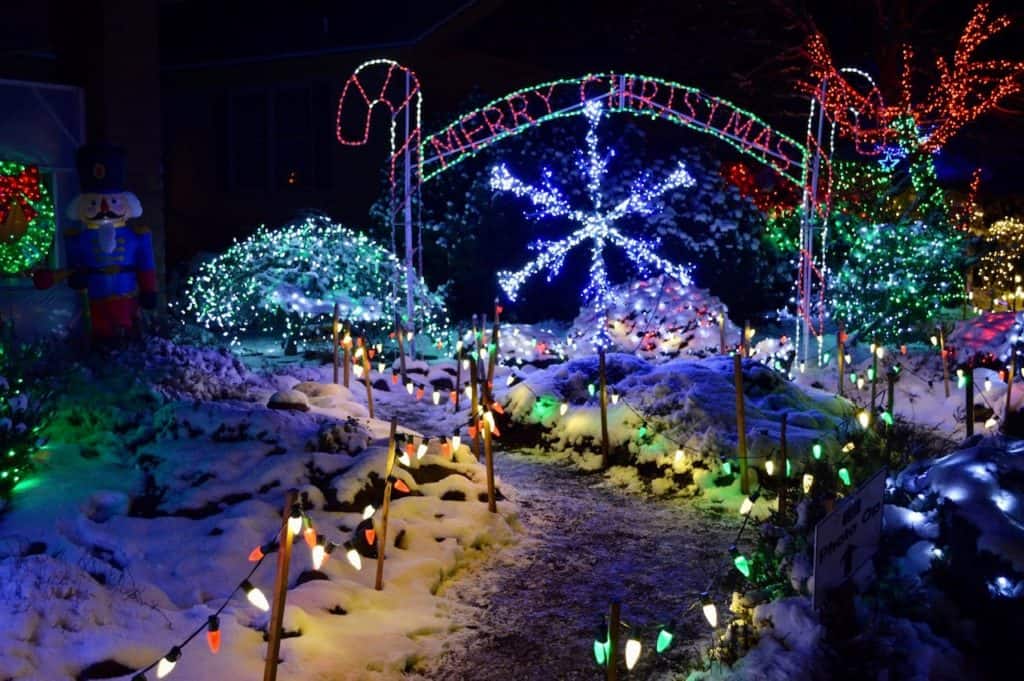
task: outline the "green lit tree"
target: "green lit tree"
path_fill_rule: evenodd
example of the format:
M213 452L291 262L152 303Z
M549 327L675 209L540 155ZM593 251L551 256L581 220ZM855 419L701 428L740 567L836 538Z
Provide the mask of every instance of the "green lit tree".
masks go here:
M849 250L846 261L833 278L832 296L835 316L865 337L887 343L904 341L935 317L936 311L958 305L963 297L963 236L956 232L920 222L897 224L873 224L861 226Z
M385 334L394 328L395 315L405 312L399 296L393 295L393 286L405 272L394 256L365 235L358 233L320 215L313 215L275 229L260 228L245 240L234 243L225 253L202 265L189 280L180 310L185 317L234 342L246 334L279 334L286 348L307 337L322 343L324 326L329 326L335 303L339 305L341 318L363 333ZM421 280L415 292L420 310L417 321L431 342L446 341L448 322L446 306L440 293L430 291Z

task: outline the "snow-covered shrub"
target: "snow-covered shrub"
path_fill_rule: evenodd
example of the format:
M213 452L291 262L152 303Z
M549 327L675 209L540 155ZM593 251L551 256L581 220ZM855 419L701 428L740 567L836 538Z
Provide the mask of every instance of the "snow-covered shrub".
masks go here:
M4 508L14 487L26 478L32 467L32 455L40 444L40 431L49 413L49 402L46 392L38 389L35 381L25 378L25 368L39 360L39 349L28 346L19 346L5 339L0 339L0 512Z
M368 237L318 214L297 220L275 229L260 227L252 236L231 246L225 253L199 266L198 272L189 278L182 311L189 318L235 343L243 333L278 333L286 345L308 336L323 339L329 326L335 302L339 305L341 318L364 331L385 332L393 328L395 315L404 313L404 297L394 295L393 287L404 283L404 269L393 255ZM419 309L415 324L433 340L440 340L448 325L447 308L441 294L430 291L421 279L415 288Z
M704 289L684 285L674 279L662 276L614 287L611 292L612 305L607 311L607 332L611 351L633 354L651 361L664 361L681 356L704 356L719 352L721 341L719 322L720 314L724 319L726 348L739 344L741 332L728 318L728 308L717 298ZM605 325L605 312L591 305L582 308L574 322L568 338L569 353L572 357L593 354L599 330Z

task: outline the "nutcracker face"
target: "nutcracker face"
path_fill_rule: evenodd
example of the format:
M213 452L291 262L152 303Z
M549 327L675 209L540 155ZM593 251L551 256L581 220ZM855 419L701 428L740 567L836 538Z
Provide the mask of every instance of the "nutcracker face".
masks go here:
M88 228L97 229L105 225L120 227L125 225L126 219L140 216L142 212L138 199L129 191L119 193L86 193L79 196L75 204L75 217L83 222Z
M99 246L101 251L108 254L113 252L116 246L116 230L125 226L127 219L141 216L142 210L138 199L132 192L112 192L108 193L82 193L69 205L68 212L69 217L81 221L89 230L99 230Z

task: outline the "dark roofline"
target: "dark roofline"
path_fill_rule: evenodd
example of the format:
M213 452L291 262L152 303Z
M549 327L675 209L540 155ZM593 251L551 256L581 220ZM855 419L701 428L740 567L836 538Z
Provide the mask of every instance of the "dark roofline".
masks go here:
M430 26L418 35L408 40L386 43L350 45L250 56L163 66L161 71L181 71L234 66L285 60L358 52L371 52L400 49L413 46L425 40L442 27L453 20L475 4L477 0L467 0L455 10Z

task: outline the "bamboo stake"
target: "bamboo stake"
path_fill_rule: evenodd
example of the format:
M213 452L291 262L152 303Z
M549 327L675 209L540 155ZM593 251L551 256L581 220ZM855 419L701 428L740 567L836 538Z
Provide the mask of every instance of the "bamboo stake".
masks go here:
M477 380L478 376L476 357L471 357L470 368L471 404L470 423L473 427L472 447L474 455L479 459L481 451L480 448L480 439L478 415L479 399ZM477 334L477 316L473 315L474 350L478 349L480 344L479 342L480 338Z
M939 324L938 331L941 363L942 365L945 393L947 400L950 396L950 386L949 373L944 340L944 332L943 327Z
M871 399L868 411L868 421L869 427L875 424L875 416L877 393L878 363L878 347L877 342L871 344L872 360L871 385Z
M403 386L407 383L407 372L404 347L404 330L396 312L395 322L396 336L400 360L400 373Z
M342 338L342 343L344 354L344 360L343 383L344 387L349 388L350 386L350 379L352 359L352 341L350 331L347 327Z
M383 495L381 514L381 530L378 538L375 589L379 591L383 589L383 571L386 545L391 491L393 483L392 476L396 455L396 440L397 418L393 416L391 420L389 441L385 472L385 478L386 482Z
M489 354L487 374L487 390L491 401L493 401L494 390L493 385L496 361L499 350L499 344L500 308L499 301L495 298L495 314L490 344L494 347L489 349Z
M610 461L610 450L607 415L608 400L607 395L606 362L605 351L604 347L599 347L598 351L599 363L599 393L601 425L601 454L602 468L608 468Z
M271 616L268 626L268 640L263 679L267 681L276 681L280 648L281 634L287 591L287 587L293 536L290 530L288 521L296 502L297 494L296 490L292 489L287 492L283 512L283 524L280 537L276 575Z
M747 473L748 462L747 457L747 446L745 426L745 413L743 387L742 360L739 353L733 355L734 365L734 377L736 396L736 410L741 483L741 492L745 495L749 494L749 485Z
M1010 371L1007 382L1007 393L1002 426L1004 431L1007 427L1011 411L1012 392L1014 379L1017 372L1017 356L1016 349L1011 346L1011 364Z
M611 602L608 626L608 630L609 650L606 662L606 677L607 681L617 681L618 677L618 650L621 609L621 603L616 599Z
M492 513L497 513L495 491L491 428L487 419L484 419L482 424L485 455L487 492L488 498L488 511Z
M364 340L361 336L358 341L359 346L362 350L362 363L364 376L363 377L365 383L367 396L367 402L369 418L374 418L374 406L372 389L372 385L368 355L368 350Z
M458 413L462 390L461 381L461 375L464 356L464 351L461 331L457 341L457 363L455 389L454 413Z
M842 325L840 323L837 334L837 350L838 372L838 393L840 397L844 396L845 384L845 345L846 335Z
M340 308L338 303L334 303L333 310L332 339L333 375L333 383L338 385L339 379L339 334L340 322L339 320Z
M967 437L971 437L974 433L975 412L974 405L974 373L973 368L968 368L965 372L966 385L965 386L965 409L966 433Z
M788 417L788 412L783 412L780 427L779 475L782 481L778 494L778 514L781 519L785 516L787 509L787 489L788 485L787 472L787 461L788 457L787 448L787 438L786 433Z

